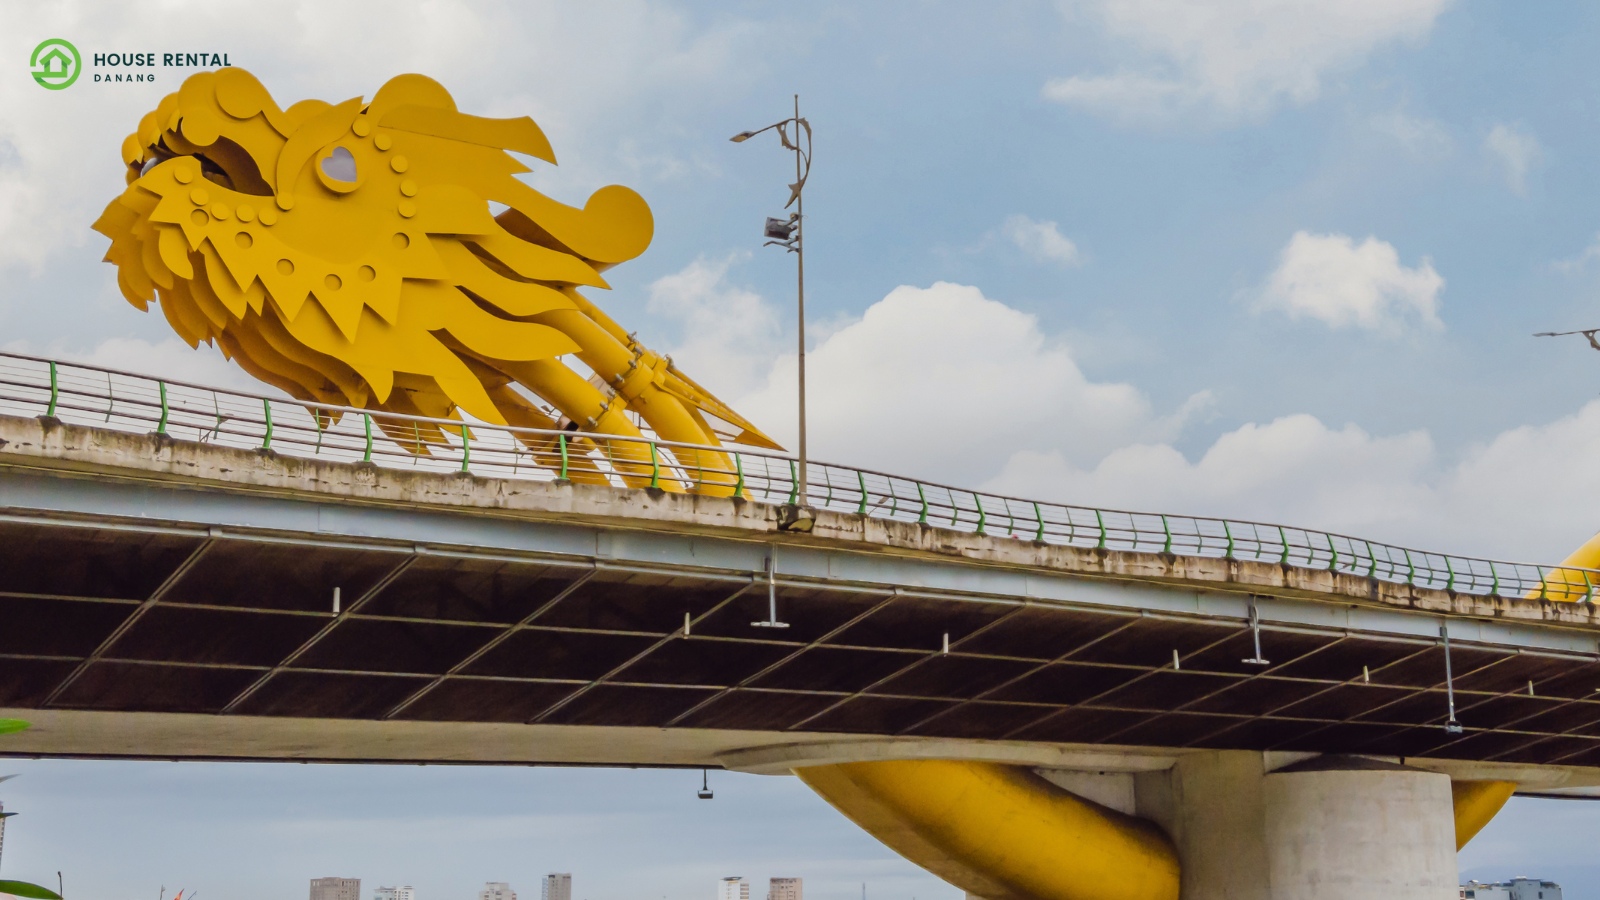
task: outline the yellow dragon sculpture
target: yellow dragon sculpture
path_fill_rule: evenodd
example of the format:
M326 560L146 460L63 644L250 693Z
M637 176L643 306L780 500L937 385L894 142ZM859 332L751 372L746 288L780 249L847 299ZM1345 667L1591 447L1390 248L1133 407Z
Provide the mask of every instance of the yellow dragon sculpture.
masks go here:
M602 271L642 254L653 236L653 219L646 201L626 186L603 186L580 209L556 202L513 176L528 171L508 150L555 164L548 138L530 118L493 119L462 113L443 86L419 74L395 76L368 100L304 100L281 109L258 79L240 68L194 74L143 118L121 147L128 185L93 226L112 241L105 259L117 267L119 287L130 303L144 311L154 299L176 333L190 345L213 344L248 373L302 401L416 416L638 437L647 429L668 441L717 446L724 440L777 449L772 439L677 369L670 359L647 349L579 292L580 287L607 288ZM442 428L374 417L390 438L415 453L449 443ZM680 451L682 465L726 472L724 453ZM603 441L615 459L638 460L648 449L637 441ZM593 469L573 471L574 480L600 480ZM713 477L707 487L726 494L729 487Z

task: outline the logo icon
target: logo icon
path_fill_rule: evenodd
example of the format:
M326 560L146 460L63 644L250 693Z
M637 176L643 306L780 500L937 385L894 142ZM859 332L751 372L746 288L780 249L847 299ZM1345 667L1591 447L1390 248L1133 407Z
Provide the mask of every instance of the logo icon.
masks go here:
M73 44L63 39L49 39L40 43L33 51L30 61L32 74L37 83L49 90L59 90L67 88L75 82L81 70L81 56Z

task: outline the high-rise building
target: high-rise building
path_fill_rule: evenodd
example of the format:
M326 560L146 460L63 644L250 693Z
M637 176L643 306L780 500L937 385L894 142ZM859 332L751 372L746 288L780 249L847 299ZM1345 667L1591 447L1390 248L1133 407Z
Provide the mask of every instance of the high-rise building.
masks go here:
M517 900L517 895L510 887L508 883L500 882L486 882L484 890L479 892L479 900Z
M326 877L311 879L310 884L310 900L361 900L360 893L360 879L355 878Z
M717 900L749 900L750 896L749 884L747 880L740 876L729 876L721 879L719 883Z
M802 879L797 877L771 877L769 884L769 891L766 900L803 900L803 888Z
M388 886L380 887L375 890L372 900L415 900L415 891L411 885L396 887Z
M543 880L541 884L541 895L540 900L571 900L571 887L572 877L570 873L550 873Z

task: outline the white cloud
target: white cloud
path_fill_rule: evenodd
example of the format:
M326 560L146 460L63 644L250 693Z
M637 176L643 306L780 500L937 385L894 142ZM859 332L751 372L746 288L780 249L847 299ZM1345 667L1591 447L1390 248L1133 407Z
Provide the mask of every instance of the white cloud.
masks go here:
M1051 221L1038 221L1021 214L1008 217L1002 227L1003 236L1035 261L1071 266L1079 265L1082 261L1081 253L1074 242L1060 233L1058 223Z
M1531 168L1539 163L1543 157L1542 147L1536 137L1519 126L1496 124L1484 140L1484 150L1503 168L1508 187L1519 196L1526 193L1526 181Z
M869 307L859 318L836 324L807 353L810 450L814 456L893 472L969 482L978 474L997 472L1008 454L1019 449L1057 449L1074 461L1088 462L1132 441L1173 439L1186 421L1208 409L1211 395L1202 391L1170 413L1157 413L1144 393L1125 383L1091 381L1057 338L1042 332L1035 317L985 297L977 288L941 282L924 288L902 286ZM796 361L787 339L776 333L770 308L750 293L725 286L726 265L698 261L652 287L652 310L680 321L684 335L672 353L684 370L790 447L796 434Z
M1013 454L1005 469L985 486L1001 492L1027 495L1047 491L1051 498L1086 504L1196 514L1222 514L1237 518L1369 529L1388 524L1395 511L1414 507L1420 499L1415 483L1435 459L1434 445L1426 433L1416 432L1390 437L1374 437L1353 424L1334 431L1310 415L1287 416L1264 425L1250 423L1221 436L1193 463L1168 444L1137 444L1117 449L1089 467L1077 467L1052 452Z
M1552 265L1556 270L1569 274L1573 274L1583 271L1595 260L1600 258L1600 234L1597 234L1587 247L1574 257L1555 261Z
M1340 234L1320 235L1298 231L1281 252L1279 266L1269 277L1259 297L1257 309L1281 311L1293 319L1312 318L1334 328L1354 327L1393 335L1413 321L1432 329L1444 327L1438 316L1439 296L1445 283L1426 257L1412 269L1401 264L1394 246L1371 236L1358 245L1348 236Z
M1600 528L1593 501L1600 493L1600 472L1591 463L1600 450L1600 401L1592 401L1576 412L1549 423L1514 428L1467 449L1458 462L1448 463L1424 430L1379 437L1351 424L1335 430L1310 415L1289 415L1266 424L1250 423L1223 435L1193 461L1164 443L1137 444L1115 450L1091 466L1078 466L1050 452L1019 452L983 487L1000 492L1085 504L1285 523L1340 532L1432 550L1549 562L1561 559Z
M984 296L976 287L939 282L926 288L899 287L820 341L808 356L813 457L1023 497L1117 508L1239 518L1325 529L1432 550L1549 562L1561 558L1600 527L1593 508L1600 486L1600 400L1554 421L1512 428L1470 447L1441 449L1424 429L1381 436L1350 423L1336 429L1305 413L1232 428L1191 459L1172 444L1187 425L1210 408L1210 394L1202 391L1173 411L1160 413L1133 384L1093 381L1033 317ZM688 335L674 354L687 371L786 443L793 439L794 362L764 300L726 284L727 264L698 261L653 289L652 309L682 322Z
M1400 110L1372 118L1372 125L1375 130L1392 138L1412 156L1427 159L1435 159L1448 156L1454 151L1455 143L1448 129L1438 120L1414 116Z
M660 278L649 287L648 310L681 324L683 337L673 349L674 362L685 372L704 385L744 389L764 376L776 351L781 333L777 312L756 293L727 284L728 268L742 254L711 262L701 257L677 273Z
M53 359L205 386L231 389L260 394L277 394L276 389L254 379L223 357L219 351L207 344L193 349L175 337L153 342L139 338L119 337L104 340L87 349L56 341L43 349L24 341L11 341L0 347L7 352L48 357Z
M1449 0L1214 0L1205 4L1179 0L1080 0L1065 4L1070 9L1084 9L1103 22L1108 35L1132 51L1116 72L1051 79L1042 92L1049 99L1127 122L1160 122L1195 113L1224 121L1262 116L1285 104L1301 105L1317 98L1327 73L1357 63L1381 45L1424 38Z

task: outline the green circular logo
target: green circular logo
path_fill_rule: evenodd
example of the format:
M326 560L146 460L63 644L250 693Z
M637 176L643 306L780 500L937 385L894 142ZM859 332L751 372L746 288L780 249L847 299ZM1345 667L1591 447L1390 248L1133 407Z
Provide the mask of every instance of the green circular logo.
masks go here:
M81 56L73 44L63 39L49 39L40 43L34 50L30 59L31 72L36 82L47 89L58 90L65 89L75 82L81 70Z

